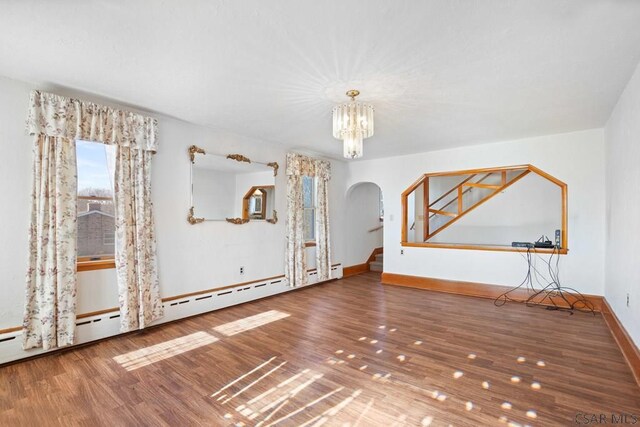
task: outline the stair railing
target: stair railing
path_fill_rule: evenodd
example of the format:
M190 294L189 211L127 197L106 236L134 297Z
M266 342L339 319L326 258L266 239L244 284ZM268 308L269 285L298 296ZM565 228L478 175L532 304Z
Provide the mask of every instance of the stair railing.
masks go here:
M429 220L435 216L440 212L445 212L441 214L451 216L458 216L456 215L447 215L451 213L448 213L444 210L460 197L460 195L464 196L464 195L471 191L471 187L462 192L452 199L440 209L436 213L436 209L429 217ZM478 174L473 174L468 178L461 182L435 201L429 205L429 209L445 197L454 191L459 189L471 179ZM475 183L481 183L490 176L493 172L487 174Z
M501 181L500 185L482 184L481 182L494 172L490 172L477 182L471 183L466 180L457 185L454 189L450 190L449 193L453 190L457 189L458 193L457 197L447 204L445 207L457 199L458 203L457 213L443 211L429 208L429 212L435 213L429 217L429 219L435 215L444 215L452 217L452 219L432 232L425 227L425 236L424 241L429 239L454 223L467 213L471 211L483 203L492 198L497 194L530 173L528 169L508 181L506 171L501 171ZM463 195L474 187L493 190L491 193L483 197L471 206L465 209L463 207ZM469 186L470 188L466 190L462 190L463 186Z

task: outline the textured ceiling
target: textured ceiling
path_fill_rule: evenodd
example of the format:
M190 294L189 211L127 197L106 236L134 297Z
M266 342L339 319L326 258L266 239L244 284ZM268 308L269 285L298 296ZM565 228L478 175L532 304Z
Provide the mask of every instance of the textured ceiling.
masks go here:
M376 107L376 134L365 142L365 159L603 126L640 57L640 0L483 0L424 0L404 1L374 0L98 1L4 1L0 2L0 75L39 83L43 87L58 86L85 91L203 125L335 157L341 157L341 143L331 137L331 109L334 103L345 100L344 91L355 87L363 93L360 98Z

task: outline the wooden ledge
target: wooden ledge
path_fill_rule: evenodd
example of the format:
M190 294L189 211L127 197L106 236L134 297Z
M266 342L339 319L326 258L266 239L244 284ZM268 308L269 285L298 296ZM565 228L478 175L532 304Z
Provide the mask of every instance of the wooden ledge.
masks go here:
M401 242L401 246L406 247L422 247L426 248L449 249L473 250L488 251L511 252L527 252L529 248L495 245L479 245L461 244L417 242ZM539 248L532 248L529 250L533 253L544 254L551 254L553 253L561 255L565 255L568 253L568 249L564 248L559 249Z
M77 266L77 271L79 272L96 270L105 269L115 269L115 259L104 259L106 260L84 261L78 261Z

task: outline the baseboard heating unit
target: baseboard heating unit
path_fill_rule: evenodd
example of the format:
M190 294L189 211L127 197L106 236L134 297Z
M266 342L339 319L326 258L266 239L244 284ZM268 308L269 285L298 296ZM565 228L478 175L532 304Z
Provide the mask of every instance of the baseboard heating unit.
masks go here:
M154 325L165 323L195 315L209 312L266 297L298 289L289 287L286 279L282 276L279 277L221 289L182 298L172 299L164 302L164 317L158 321ZM117 310L78 319L76 323L76 345L91 342L120 334L120 316ZM0 364L9 362L45 353L44 349L31 349L26 351L21 348L21 331L15 331L0 335ZM334 264L331 269L331 279L339 279L343 277L342 264ZM318 283L316 270L309 270L308 275L308 284L304 287L313 285Z

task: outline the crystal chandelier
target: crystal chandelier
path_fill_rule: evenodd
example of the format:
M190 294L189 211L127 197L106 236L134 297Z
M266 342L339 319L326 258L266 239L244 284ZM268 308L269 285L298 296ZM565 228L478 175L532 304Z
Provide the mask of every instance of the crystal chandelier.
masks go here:
M363 157L363 139L372 136L374 132L374 110L372 105L356 102L355 98L359 95L359 90L350 90L345 94L350 97L351 101L336 106L333 110L333 137L343 140L343 154L345 158L353 159Z

